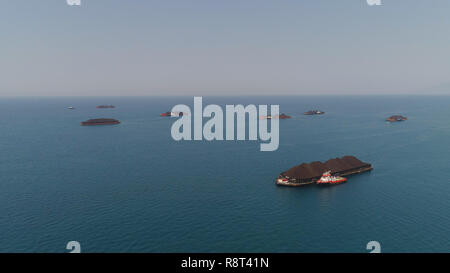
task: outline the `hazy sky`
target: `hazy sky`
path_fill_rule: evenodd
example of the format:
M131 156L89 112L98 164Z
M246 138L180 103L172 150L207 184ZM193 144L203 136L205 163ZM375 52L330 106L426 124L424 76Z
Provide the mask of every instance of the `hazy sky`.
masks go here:
M383 6L368 6L365 0L123 0L82 0L82 6L68 6L65 0L0 0L0 96L23 95L149 95L322 94L369 94L435 92L450 93L450 0L382 0Z

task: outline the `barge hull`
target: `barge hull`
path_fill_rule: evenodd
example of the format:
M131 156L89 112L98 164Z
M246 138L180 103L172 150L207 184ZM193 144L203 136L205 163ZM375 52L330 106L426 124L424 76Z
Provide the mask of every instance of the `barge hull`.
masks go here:
M120 124L120 122L112 122L108 123L81 123L82 126L89 126L104 125L113 125Z

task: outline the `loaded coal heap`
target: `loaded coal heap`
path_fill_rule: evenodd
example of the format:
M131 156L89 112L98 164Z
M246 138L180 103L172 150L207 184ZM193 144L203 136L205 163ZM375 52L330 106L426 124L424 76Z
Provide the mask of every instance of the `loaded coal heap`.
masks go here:
M120 124L120 121L115 119L105 118L100 118L96 119L90 119L86 121L81 122L81 125L109 125Z
M351 174L358 170L367 169L367 170L371 169L371 165L367 163L361 161L353 156L345 156L341 158L330 159L324 163L319 161L313 162L308 164L304 163L298 166L292 168L285 172L280 174L285 177L293 178L300 181L305 180L310 180L321 176L325 172L331 170L331 173L335 174L337 173L343 175Z

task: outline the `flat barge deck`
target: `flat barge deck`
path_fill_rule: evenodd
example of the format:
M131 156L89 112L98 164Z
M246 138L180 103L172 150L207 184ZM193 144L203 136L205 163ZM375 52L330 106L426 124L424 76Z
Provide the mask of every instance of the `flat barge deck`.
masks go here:
M307 164L308 163L303 163L288 170L280 174L276 180L276 184L282 186L290 186L295 187L313 184L321 177L324 172L331 170L331 174L334 176L347 176L361 173L373 170L371 164L363 162L353 156L345 156L341 158L330 159L324 163L318 161Z

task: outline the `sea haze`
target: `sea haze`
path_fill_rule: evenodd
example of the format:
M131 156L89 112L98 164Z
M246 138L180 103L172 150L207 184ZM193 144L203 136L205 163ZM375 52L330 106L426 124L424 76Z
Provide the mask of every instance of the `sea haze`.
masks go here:
M24 98L0 98L0 252L67 252L65 246L70 240L80 241L82 252L367 252L366 245L370 240L380 241L382 252L444 252L450 250L450 174L448 164L450 160L450 96L297 96L288 97L203 97L203 104L279 104L281 112L291 115L292 119L280 121L280 147L275 152L259 152L259 141L173 141L169 131L176 118L163 118L158 115L181 103L193 106L193 97ZM373 172L350 177L348 182L339 186L290 188L275 186L275 180L279 173L303 162L321 161L351 154L373 165ZM113 126L80 126L80 122L91 118L117 118L123 123ZM385 123L385 117L395 114L405 115L409 120L399 123ZM311 109L321 109L327 114L319 116L303 116L303 112ZM116 109L95 109L98 104L114 104Z

